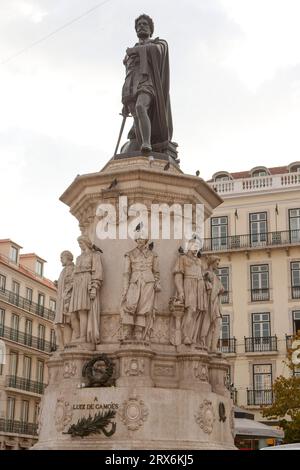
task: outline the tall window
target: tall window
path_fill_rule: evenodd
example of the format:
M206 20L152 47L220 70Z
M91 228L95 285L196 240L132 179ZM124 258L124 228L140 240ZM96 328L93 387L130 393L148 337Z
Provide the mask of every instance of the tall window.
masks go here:
M39 260L37 260L36 263L36 273L40 276L42 277L43 275L43 262L42 262Z
M253 365L253 381L254 389L257 390L267 390L272 388L272 365L270 364L256 364L258 365Z
M7 400L7 419L12 421L14 420L15 412L15 398L13 397L8 397Z
M36 424L38 423L39 412L40 408L40 405L37 401L35 404L34 411L34 417L33 421L35 425Z
M45 299L45 295L40 293L38 295L38 308L40 313L42 314L44 311Z
M253 265L250 267L251 277L251 301L260 301L269 300L269 265Z
M38 348L44 350L45 346L45 326L41 324L39 324L38 327Z
M33 345L32 344L32 321L28 319L26 319L25 324L25 344L29 346Z
M44 362L39 360L37 362L37 376L36 378L37 382L42 383L43 383L44 377Z
M33 297L33 291L32 289L27 287L26 290L26 300L28 300L31 304Z
M31 379L31 371L32 361L31 357L27 356L24 356L23 363L23 377L24 379L29 380Z
M15 314L12 314L11 317L11 326L10 335L10 339L14 341L18 341L19 331L19 316Z
M56 342L55 330L51 329L50 338L50 346L52 351L55 350Z
M1 274L0 275L0 291L3 291L4 292L6 288L6 276L5 276Z
M300 262L291 262L291 277L292 295L292 299L296 299L300 298Z
M300 240L300 209L289 209L289 222L290 236L290 240L292 243L295 242L299 242Z
M3 336L4 332L5 320L5 311L4 309L0 309L0 336Z
M11 246L10 251L10 257L9 255L10 261L11 261L15 263L16 265L18 261L18 250L15 246Z
M250 231L250 235L251 245L254 245L265 244L265 243L267 239L267 213L265 212L262 212L258 213L251 213L249 216Z
M21 409L21 422L26 423L28 423L29 413L29 401L27 400L22 400Z
M253 337L270 337L271 335L270 320L270 314L268 313L255 313L253 314L252 315L252 333Z
M221 297L222 303L229 303L229 269L228 267L218 268L218 276L224 288L224 292Z
M300 310L295 310L297 311L293 311L293 333L295 334L299 334L300 332Z
M211 228L212 248L213 250L217 250L219 249L226 248L228 241L228 219L227 215L222 217L212 217L211 220Z
M55 311L56 309L56 300L52 299L50 299L49 304L49 308L51 311Z
M12 352L11 350L10 355L10 362L9 369L10 375L15 376L17 375L18 363L18 353L16 352Z

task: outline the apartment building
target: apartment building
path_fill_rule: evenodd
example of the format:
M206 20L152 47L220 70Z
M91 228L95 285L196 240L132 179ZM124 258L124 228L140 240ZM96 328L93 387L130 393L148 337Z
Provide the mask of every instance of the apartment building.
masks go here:
M233 397L237 405L250 409L255 413L255 418L263 421L260 411L260 406L273 403L272 384L279 375L288 376L292 373L285 363L293 334L300 330L300 162L295 162L287 166L273 168L257 167L249 171L234 173L223 171L216 172L208 183L213 187L224 200L206 223L204 249L205 254L218 254L221 259L219 275L225 289L223 297L223 313L220 349L225 353L230 364L230 380Z
M21 246L9 239L0 240L0 353L0 359L4 357L4 363L0 364L0 449L25 449L30 447L37 441L37 430L40 399L47 381L47 371L46 362L50 354L55 348L55 338L53 322L56 303L56 289L54 284L43 275L45 261L34 253L26 254L21 253Z

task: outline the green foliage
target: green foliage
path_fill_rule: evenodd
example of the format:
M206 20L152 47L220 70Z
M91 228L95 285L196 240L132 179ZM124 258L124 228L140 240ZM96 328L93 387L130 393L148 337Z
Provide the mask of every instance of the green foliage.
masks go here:
M279 420L279 423L285 433L284 443L300 442L300 377L293 376L288 378L281 376L275 380L273 387L273 398L274 396L273 404L269 407L263 409L263 416L271 420Z
M87 418L85 417L79 419L77 423L71 425L66 434L71 434L72 437L80 436L82 438L91 434L98 434L102 432L107 437L111 436L115 432L116 428L116 423L111 421L115 416L116 412L113 410L109 410L105 412L100 412L94 415L93 418L90 414ZM107 432L106 427L111 424L111 430Z

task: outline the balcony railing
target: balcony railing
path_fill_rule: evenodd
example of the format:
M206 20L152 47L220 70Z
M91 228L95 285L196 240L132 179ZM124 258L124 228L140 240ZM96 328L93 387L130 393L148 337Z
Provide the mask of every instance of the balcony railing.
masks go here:
M265 337L245 337L245 352L260 352L273 351L277 351L277 336L267 336Z
M22 390L38 394L43 394L46 385L41 382L39 382L33 381L28 379L15 376L6 376L6 386L8 387Z
M215 238L210 238L204 239L203 247L203 251L208 252L231 251L247 249L268 248L279 246L298 245L300 244L300 230L290 230L286 231L279 231L256 234L246 234L223 237Z
M270 293L268 288L264 288L266 289L251 289L251 301L254 302L266 301L270 300Z
M5 432L9 433L22 434L26 435L37 436L37 424L19 421L3 419L0 419L0 432Z
M29 300L11 291L5 290L0 290L0 299L6 302L23 309L27 311L35 314L46 319L53 321L55 316L55 312L43 306Z
M292 298L295 299L300 299L300 286L292 286Z
M53 351L55 346L50 342L38 337L22 332L18 330L3 326L0 325L0 338L5 338L23 345L37 349L44 352L49 353Z
M234 337L230 338L220 338L218 344L218 349L223 353L236 353L236 338Z
M247 389L247 404L250 405L271 405L273 402L273 392L270 388L270 390L263 389L265 390L255 390Z

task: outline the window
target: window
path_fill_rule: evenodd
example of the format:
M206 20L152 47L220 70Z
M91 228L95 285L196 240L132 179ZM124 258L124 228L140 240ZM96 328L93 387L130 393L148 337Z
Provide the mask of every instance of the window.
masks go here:
M18 363L18 353L16 352L11 351L10 354L10 363L9 367L10 375L15 377L17 375Z
M39 260L37 260L36 263L36 274L37 274L42 277L43 275L43 262L42 262Z
M27 287L26 290L26 300L28 300L31 304L33 297L33 291L32 289Z
M55 311L56 309L56 300L52 299L50 299L49 304L49 308L51 311Z
M0 309L0 336L3 336L4 332L5 320L5 311L4 309Z
M8 397L7 400L7 419L12 421L14 420L15 412L15 398L13 397Z
M24 356L23 363L23 378L27 380L30 380L31 378L31 368L32 362L31 357L27 356Z
M229 339L230 337L230 316L228 315L223 315L222 318L221 336L222 339Z
M255 337L269 337L271 336L270 323L270 314L268 313L255 313L253 314L252 315L252 336Z
M213 250L217 250L219 249L226 248L228 239L228 219L227 215L222 217L212 217L211 220L211 228L212 248Z
M18 261L18 250L15 246L11 246L10 251L10 255L9 257L10 261L14 262L16 265Z
M291 243L299 242L300 240L300 209L289 209L289 221L290 239Z
M35 404L34 411L34 421L33 419L34 424L37 424L38 422L39 413L40 407L39 403L36 402Z
M10 300L14 305L18 305L19 303L19 301L20 285L18 282L14 281L12 281L12 293L10 296Z
M224 288L224 292L221 297L222 303L229 303L229 269L228 267L218 268L218 276Z
M258 365L253 365L253 375L254 397L254 402L251 404L258 405L263 405L272 404L272 364L260 364Z
M251 245L254 245L265 244L267 240L267 213L265 212L261 212L259 213L253 213L249 215L250 233L250 237Z
M55 330L51 329L50 338L50 347L53 352L56 348L56 341Z
M43 314L44 310L45 299L45 295L40 293L38 295L38 310L40 314Z
M262 301L269 300L269 265L254 265L250 267L251 275L251 301Z
M21 422L26 423L28 423L29 411L29 401L25 400L22 400L21 409Z
M5 276L1 274L0 275L0 291L3 291L4 293L6 286L6 276Z
M25 344L28 346L32 346L32 321L28 319L26 319L25 322Z
M299 299L300 297L300 262L291 262L291 278L292 294L292 298L295 299Z
M230 179L231 178L227 175L220 175L216 177L215 180L217 182L225 181L229 181Z
M252 177L256 177L267 176L267 172L265 170L261 169L259 170L257 170L252 173Z
M296 334L300 334L300 310L295 310L297 311L293 311L293 333Z
M45 326L40 324L38 326L38 349L40 349L44 350L45 346Z
M18 341L19 329L19 316L15 314L12 314L11 317L11 326L10 335L10 339L14 341Z
M37 382L42 383L43 383L44 377L44 362L39 360L37 362Z

